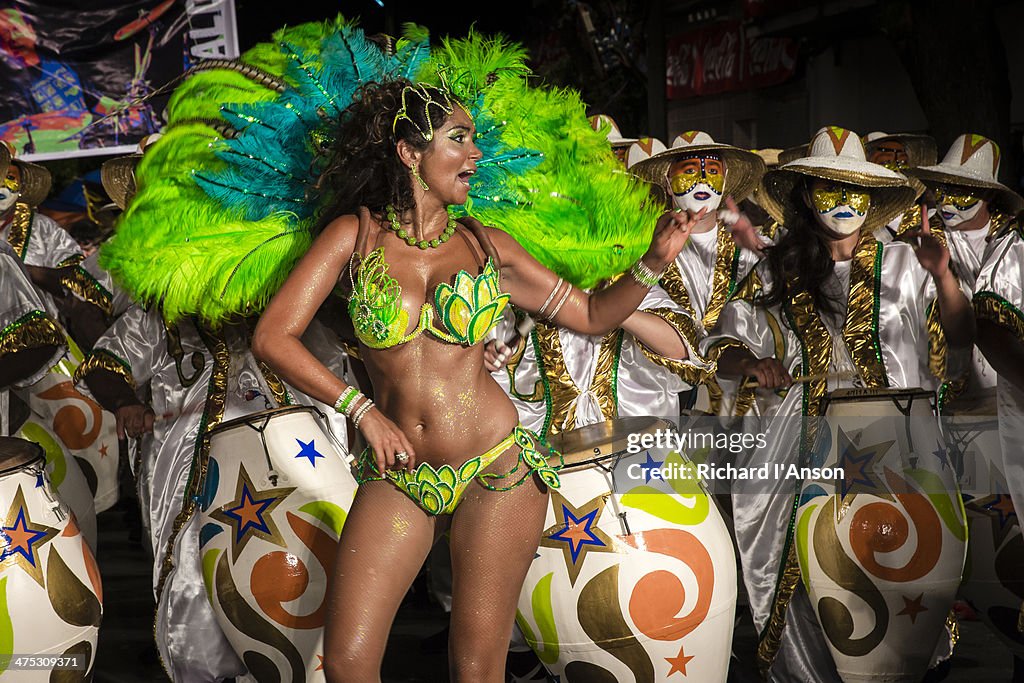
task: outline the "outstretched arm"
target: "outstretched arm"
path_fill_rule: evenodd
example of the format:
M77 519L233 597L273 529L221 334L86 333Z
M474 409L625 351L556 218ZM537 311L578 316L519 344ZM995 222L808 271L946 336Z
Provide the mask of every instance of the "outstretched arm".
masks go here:
M627 317L635 311L654 282L643 284L631 272L618 279L615 283L597 293L589 294L564 281L533 258L510 236L493 228L489 233L501 257L502 265L503 287L517 306L579 333L594 335L603 334L620 326ZM693 225L704 216L702 212L690 220L685 213L666 213L659 219L649 248L640 261L651 273L660 274L674 260L688 238Z

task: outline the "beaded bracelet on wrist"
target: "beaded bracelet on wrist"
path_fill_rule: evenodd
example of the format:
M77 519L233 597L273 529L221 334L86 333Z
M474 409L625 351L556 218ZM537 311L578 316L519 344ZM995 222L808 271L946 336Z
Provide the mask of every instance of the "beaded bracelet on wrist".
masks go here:
M339 413L342 413L348 416L358 401L358 397L362 395L360 391L354 387L349 386L338 398L334 405L334 410Z
M659 281L661 277L661 273L655 272L640 259L638 259L629 270L629 273L637 283L645 287L650 288L656 285Z

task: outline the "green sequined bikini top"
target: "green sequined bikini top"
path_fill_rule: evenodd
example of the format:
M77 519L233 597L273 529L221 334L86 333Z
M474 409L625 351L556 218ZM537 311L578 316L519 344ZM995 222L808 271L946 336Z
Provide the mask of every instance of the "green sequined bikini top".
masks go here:
M407 343L425 331L446 342L470 346L480 343L499 322L511 296L500 292L500 271L495 265L495 258L489 255L481 274L474 277L462 269L456 274L454 286L442 282L436 287L433 304L429 300L422 305L416 327L406 335L410 315L402 307L401 285L388 274L389 266L384 257L384 247L379 247L360 259L358 247L349 265L352 290L348 303L348 310L358 339L370 348L385 349ZM361 211L359 243L365 242L365 222L368 217ZM488 253L494 250L485 237L473 229ZM434 323L435 310L441 326Z

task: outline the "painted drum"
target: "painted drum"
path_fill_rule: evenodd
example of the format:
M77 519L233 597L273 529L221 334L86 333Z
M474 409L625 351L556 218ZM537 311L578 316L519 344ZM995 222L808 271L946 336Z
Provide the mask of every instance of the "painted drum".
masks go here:
M732 542L717 506L698 478L688 457L667 448L630 449L630 435L654 435L657 429L675 431L671 423L656 418L632 417L605 422L562 433L552 442L565 459L560 488L551 492L545 528L537 555L528 572L518 603L517 621L530 645L553 676L566 683L614 681L635 683L680 680L725 681L728 671L737 593L735 557ZM659 479L656 472L678 475Z
M68 508L60 499L46 473L43 448L37 444L14 437L0 437L0 653L73 657L81 668L76 670L16 670L0 658L0 679L25 683L91 680L99 628L103 612L100 574L93 555Z
M218 620L229 640L255 680L323 681L323 631L327 577L333 566L337 543L357 488L347 460L347 454L325 431L323 417L314 407L291 406L257 413L223 423L211 432L211 446L203 496L200 500L201 516L200 546L205 585Z
M826 396L822 411L827 421L816 423L819 440L809 465L826 469L841 467L843 476L805 480L796 517L797 552L803 581L841 678L845 681L920 681L937 654L948 654L946 624L962 575L966 549L966 520L956 480L934 410L935 394L918 389L843 389Z
M82 353L69 336L68 340L69 354L54 366L41 380L25 390L31 413L17 435L43 445L46 453L47 470L61 497L74 511L81 530L95 552L96 546L96 514L112 507L119 500L118 473L119 455L115 416L102 409L94 400L78 391L73 382L74 371L82 361Z
M986 624L1016 657L1024 658L1024 636L1018 628L1020 608L1024 598L1024 542L1018 516L1011 500L1004 470L995 393L991 393L975 401L951 405L942 422L955 468L960 475L969 529L967 562L959 595L969 602Z

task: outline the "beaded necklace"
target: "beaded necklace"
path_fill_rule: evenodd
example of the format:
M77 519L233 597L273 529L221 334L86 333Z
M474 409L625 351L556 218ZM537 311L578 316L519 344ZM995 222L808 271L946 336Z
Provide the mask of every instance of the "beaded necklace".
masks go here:
M415 236L409 233L406 229L402 227L395 210L392 205L385 206L385 213L389 223L388 227L393 231L410 246L417 246L421 249L425 250L429 248L437 247L449 240L454 233L456 228L456 222L450 215L447 225L440 237L429 240L417 240Z

